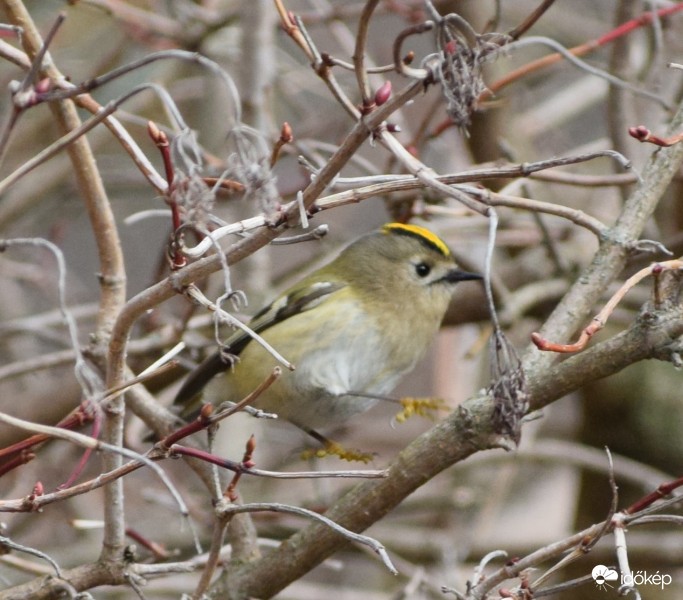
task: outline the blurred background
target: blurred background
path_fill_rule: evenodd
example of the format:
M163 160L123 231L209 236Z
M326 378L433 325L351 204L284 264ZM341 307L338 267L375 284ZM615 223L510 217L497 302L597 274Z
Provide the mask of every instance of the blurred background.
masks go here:
M526 425L518 452L484 451L432 480L368 532L386 545L402 576L391 578L374 558L355 548L336 555L277 597L290 598L441 598L441 585L464 590L476 564L490 551L505 550L509 561L606 518L611 502L605 445L615 457L620 507L625 507L661 483L680 475L683 455L683 379L670 364L646 360L555 403ZM676 13L597 47L582 59L659 98L643 97L562 60L497 87L505 76L554 50L540 43L501 52L487 62L483 80L496 92L478 107L468 128L449 127L440 90L434 85L394 116L400 140L439 174L457 173L483 164L524 163L603 150L618 150L639 173L655 148L628 137L628 128L642 124L660 135L680 99L683 74L666 66L683 59L683 15ZM273 169L279 194L287 202L308 184L310 173L297 162L300 155L320 168L354 125L280 26L274 3L261 1L191 0L31 0L24 3L44 35L62 10L68 17L49 48L56 66L74 84L161 50L178 49L202 53L231 75L241 96L242 122L258 130L270 149L286 120L295 134ZM58 308L55 259L43 250L14 248L0 255L0 412L52 425L80 403L81 393L73 372L73 352ZM501 207L494 261L501 321L519 354L598 247L594 235L565 219ZM60 246L67 265L67 300L84 347L92 340L99 297L99 264L93 232L78 191L67 154L62 152L15 183L0 198L0 238L42 237ZM310 225L328 224L331 232L322 240L266 248L231 268L231 283L249 298L239 317L247 318L288 284L331 257L350 240L413 209L442 201L433 192L415 191L378 197L315 214ZM167 246L172 225L168 215L139 216L139 212L167 207L111 133L100 125L88 134L115 218L125 259L128 298L168 275ZM204 172L213 176L233 167L234 102L213 72L189 61L167 59L138 68L91 92L102 106L146 81L166 88L202 147ZM438 396L452 408L490 382L486 342L491 330L481 290L461 285L439 337L421 365L404 380L394 396ZM101 519L101 489L28 514L2 514L3 536L51 555L64 569L97 558L102 531L74 526L75 519ZM181 339L189 346L174 374L149 382L150 392L168 406L183 374L212 348L210 318L180 296L157 307L138 323L128 361L138 374ZM572 207L612 225L635 181L625 176L608 186L610 176L629 174L612 159L602 158L558 170L573 181L492 179L481 183L493 190ZM673 2L557 0L523 37L544 36L568 49L594 41L650 10L672 8ZM176 561L193 555L192 539L162 483L142 469L125 478L128 527L165 546ZM219 453L238 461L249 434L257 435L256 466L269 469L304 469L299 453L308 442L290 425L265 423L238 414L221 425ZM380 468L433 422L418 417L397 425L395 404L382 403L332 433L347 446L376 453L372 468ZM627 532L632 570L671 574L671 586L643 588L650 600L669 600L683 595L683 536L671 526L648 526ZM351 62L362 1L286 0L286 9L300 16L320 52ZM39 449L36 459L0 477L0 497L7 499L28 495L38 480L49 491L65 481L83 451L55 440ZM426 209L416 220L440 233L469 270L483 270L488 223L452 204L441 217ZM245 501L277 501L322 510L351 485L345 480L272 481L243 478L239 486ZM392 64L392 44L402 29L428 18L422 1L387 0L380 3L370 23L368 57L374 65ZM507 32L526 20L539 1L435 1L440 14L457 13L479 31ZM3 179L59 136L52 114L44 104L22 114L13 131L1 169ZM155 167L163 173L160 155L147 134L148 119L172 131L164 105L148 90L126 101L116 115ZM679 256L683 253L681 181L674 181L644 234ZM205 544L212 527L211 499L197 477L180 461L162 463L184 496ZM342 171L343 178L404 172L384 148L367 143ZM595 564L614 565L613 540L605 537L590 554L552 577L551 584L589 575ZM220 193L212 210L226 223L260 214L262 208L247 195ZM651 293L647 282L629 294L598 339L606 339L628 326ZM260 514L254 518L266 548L302 527L302 521L289 516ZM31 556L16 564L0 555L0 590L51 570ZM175 598L194 587L196 576L174 576L148 582L146 598ZM616 589L599 589L592 581L575 590L554 593L551 598L616 599ZM402 44L420 60L436 50L433 35L417 35ZM133 449L147 450L145 426L130 416L126 440ZM0 66L1 90L25 75L4 53ZM398 91L408 82L394 71L371 76L374 89L388 79ZM335 67L340 85L357 100L355 74ZM0 448L24 438L25 433L0 424ZM623 278L664 254L635 255ZM129 598L131 590L96 590L97 598ZM205 284L210 299L222 293L220 274ZM80 479L94 477L102 468L94 455ZM10 95L1 96L3 120L12 113ZM320 468L349 468L329 457ZM153 560L148 551L137 544L138 559ZM5 43L19 48L16 38L3 30Z

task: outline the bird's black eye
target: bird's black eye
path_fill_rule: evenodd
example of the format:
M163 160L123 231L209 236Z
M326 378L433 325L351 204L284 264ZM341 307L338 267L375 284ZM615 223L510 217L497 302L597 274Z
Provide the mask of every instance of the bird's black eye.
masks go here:
M428 263L421 262L415 265L415 270L418 276L422 278L426 277L431 271L431 267Z

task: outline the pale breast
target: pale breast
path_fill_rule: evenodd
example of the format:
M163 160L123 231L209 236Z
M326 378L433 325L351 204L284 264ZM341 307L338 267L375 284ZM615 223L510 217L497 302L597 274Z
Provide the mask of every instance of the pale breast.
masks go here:
M402 375L413 367L426 345L422 337L413 334L411 317L403 315L407 321L389 336L386 331L369 325L362 302L343 289L332 303L324 303L313 310L318 313L316 319L323 324L313 338L311 334L311 312L295 315L265 331L262 336L296 366L294 371L287 371L253 404L259 408L276 413L283 419L313 429L333 425L368 409L377 400L352 394L359 393L386 395L391 392ZM276 362L262 347L252 340L243 353L240 362L224 384L224 390L230 388L242 398L269 374ZM391 320L394 326L402 320L394 316ZM245 378L245 370L251 375Z

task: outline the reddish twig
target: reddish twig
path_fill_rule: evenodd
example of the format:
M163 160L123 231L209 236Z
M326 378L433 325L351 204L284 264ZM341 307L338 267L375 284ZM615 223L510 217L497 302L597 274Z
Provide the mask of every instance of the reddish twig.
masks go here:
M300 29L296 24L294 15L284 7L282 0L275 0L275 5L280 17L281 26L287 35L292 38L295 43L302 49L309 59L313 58L312 53Z
M661 484L657 489L637 501L622 512L631 515L636 513L648 507L656 501L664 498L671 494L676 489L683 486L683 476L673 481Z
M0 449L0 459L6 457L11 456L17 453L24 451L52 438L44 434L36 434L5 448ZM93 419L92 414L81 406L54 426L66 429L73 429Z
M256 448L256 443L254 435L252 433L245 446L245 452L243 456L242 461L240 464L242 468L248 469L254 467L253 454ZM224 494L224 496L232 502L236 502L238 499L238 495L236 491L237 484L238 484L243 471L237 470L234 475Z
M239 402L224 410L214 413L214 407L210 404L204 404L201 409L198 417L193 421L181 427L164 438L156 445L162 449L168 450L179 441L189 436L213 425L239 411L249 405L255 400L278 379L282 372L281 368L276 366L268 377L255 389Z
M274 166L278 159L282 148L285 145L293 142L294 138L291 127L288 122L284 122L282 126L279 138L275 143L271 154L270 163L271 168Z
M0 477L20 466L24 465L33 460L37 455L33 452L25 450L19 452L13 459L9 460L0 466Z
M177 444L173 444L169 449L170 456L186 456L200 460L232 471L236 473L242 472L245 467L239 462L223 458L202 450Z
M164 449L169 449L179 441L185 438L209 427L212 424L210 418L214 410L213 405L209 404L204 404L201 409L200 413L197 418L176 430L161 440L157 445Z
M640 125L641 126L631 127L628 130L629 135L639 141L649 143L662 147L668 147L676 144L683 140L683 132L667 138L663 138L652 134L650 130L644 126Z
M129 527L128 526L125 530L126 535L150 551L157 560L166 560L172 556L170 552L161 544L155 542L144 536L139 532Z
M651 24L655 18L655 14L651 12L646 12L638 17L624 23L596 39L572 48L567 51L574 56L582 56L610 43L616 39L637 29ZM531 62L509 73L504 77L489 85L487 90L479 98L480 102L493 96L502 88L531 73L561 61L564 57L559 53L554 53ZM683 1L671 6L660 9L656 12L656 18L660 19L675 14L683 9Z
M93 452L93 448L86 448L83 453L76 466L72 471L66 481L58 486L58 489L65 489L72 486L84 470L89 459ZM100 414L96 411L88 411L92 413L93 424L91 436L95 439L98 439L100 435L102 427L102 420Z
M20 455L2 465L0 469L0 476L23 464L35 458L35 453L29 453L28 449L33 449L54 437L47 434L36 434L0 450L0 459L18 454ZM92 409L90 403L86 402L72 411L55 425L55 427L68 430L73 430L97 419L96 409ZM108 391L103 401L110 399L134 384L142 382L167 370L173 368L177 365L176 361L171 361L145 374L143 374L128 381L121 386ZM73 484L73 474L66 483L61 485L58 489L63 489ZM97 438L99 434L99 420L93 430L92 438Z
M178 247L180 240L175 237L175 233L181 227L182 223L179 206L174 196L174 185L175 174L172 162L168 137L154 122L148 121L148 134L159 150L162 157L168 187L165 195L165 199L171 210L173 231L171 247L169 250L170 261L172 270L176 270L186 265L187 263L186 259Z
M152 121L148 121L148 133L151 139L160 151L164 166L166 179L170 190L174 180L174 170L170 154L170 144L167 135ZM176 211L174 211L174 219L173 223L174 229L180 228L181 222L176 206Z
M638 17L622 24L596 39L574 47L567 50L568 53L576 57L582 56L610 43L617 39L638 29L650 25L655 19L661 19L672 15L683 10L683 1L661 9L654 13L650 11L644 13ZM486 90L478 97L478 104L480 105L495 96L500 90L530 74L557 63L565 58L561 53L557 52L533 61L510 72L496 81L488 85ZM452 119L448 118L441 121L429 136L433 138L437 137L446 130L454 125Z
M639 271L628 279L610 299L602 310L593 318L591 323L582 331L577 341L571 344L559 344L551 342L535 332L531 334L531 339L539 350L563 353L573 353L584 349L591 337L604 327L609 317L628 291L647 276L652 275L657 276L665 270L677 270L683 268L683 259L677 259L653 264Z

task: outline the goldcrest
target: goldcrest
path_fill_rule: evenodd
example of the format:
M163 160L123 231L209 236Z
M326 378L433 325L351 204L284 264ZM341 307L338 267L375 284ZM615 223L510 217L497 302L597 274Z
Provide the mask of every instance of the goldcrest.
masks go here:
M422 356L438 330L456 284L461 281L481 279L480 275L463 271L459 268L446 244L434 233L416 225L391 223L352 242L331 262L299 281L253 317L248 325L296 367L293 371L286 370L252 405L257 408L274 413L321 440L326 440L314 430L335 426L353 415L367 410L381 397L390 393L402 375L411 370ZM239 402L269 376L277 361L263 346L240 330L228 340L223 352L216 352L190 373L177 395L176 403L186 405L183 415L196 411L202 403ZM226 353L238 358L226 361Z

